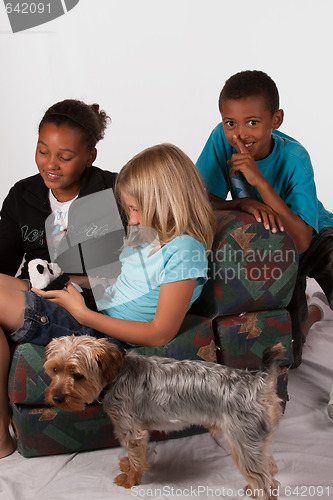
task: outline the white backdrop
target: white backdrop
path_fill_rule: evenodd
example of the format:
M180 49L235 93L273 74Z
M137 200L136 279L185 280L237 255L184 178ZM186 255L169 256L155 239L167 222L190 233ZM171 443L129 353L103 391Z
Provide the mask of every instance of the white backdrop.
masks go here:
M34 157L38 124L45 110L54 103L65 98L78 98L90 103L98 102L113 119L100 146L96 165L117 172L129 158L147 146L166 141L176 143L195 161L212 129L220 119L217 106L218 95L226 79L236 72L246 69L262 69L274 79L280 91L281 106L285 111L285 120L281 130L301 141L310 153L314 165L319 197L329 210L333 210L330 181L332 177L333 159L330 153L333 126L332 121L332 61L333 35L332 24L333 0L80 0L77 6L65 15L46 24L20 33L12 34L3 1L0 5L1 136L1 167L0 204L15 180L36 173Z

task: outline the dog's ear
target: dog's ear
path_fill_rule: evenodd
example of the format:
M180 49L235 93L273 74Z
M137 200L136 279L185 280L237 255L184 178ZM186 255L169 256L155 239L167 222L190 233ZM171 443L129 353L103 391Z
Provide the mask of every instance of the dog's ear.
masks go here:
M105 339L98 339L98 341L102 347L97 356L97 361L106 382L109 383L115 378L123 362L123 354L115 345L110 343Z
M44 358L43 362L45 363L50 355L54 352L56 347L56 344L53 339L45 348Z

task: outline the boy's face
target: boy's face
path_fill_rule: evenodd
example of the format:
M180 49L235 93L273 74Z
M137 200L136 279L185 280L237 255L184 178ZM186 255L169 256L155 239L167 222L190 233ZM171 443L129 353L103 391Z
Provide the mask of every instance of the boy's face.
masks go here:
M279 128L283 120L283 110L278 110L273 116L267 106L264 98L260 96L252 96L236 100L229 100L223 101L221 110L222 120L225 135L231 146L238 150L233 137L235 135L240 139L256 161L266 158L271 152L273 147L272 130Z

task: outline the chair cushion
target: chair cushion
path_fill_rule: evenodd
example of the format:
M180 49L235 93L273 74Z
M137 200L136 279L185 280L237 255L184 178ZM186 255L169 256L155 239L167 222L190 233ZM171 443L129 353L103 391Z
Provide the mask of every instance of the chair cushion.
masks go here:
M11 406L13 410L13 421L17 437L17 445L19 453L25 457L48 455L100 449L120 445L114 435L111 422L100 404L89 405L83 412L66 412L44 406L30 406L18 404L11 402Z
M83 412L67 412L42 406L34 407L11 403L13 411L13 420L17 437L17 444L18 452L26 458L36 457L95 450L119 446L119 442L114 434L112 423L100 404L89 405ZM202 426L192 426L182 431L175 431L168 434L158 431L154 431L151 436L151 440L161 440L174 439L207 432Z
M14 403L18 403L26 405L45 405L44 392L50 381L43 368L43 363L45 348L43 347L28 343L15 346L13 353L8 382L8 389L10 400ZM138 353L149 356L153 355L169 357L181 360L184 359L199 359L209 361L216 361L216 357L214 337L212 326L212 320L191 314L186 316L178 334L170 343L163 347L142 347L133 349Z
M287 234L279 232L275 233L265 229L262 223L258 223L252 215L241 212L231 211L218 211L217 216L217 230L212 251L209 257L209 274L210 278L204 287L202 294L192 307L193 312L211 317L254 311L272 310L286 307L290 301L296 280L298 265L298 256L293 242Z
M292 361L292 343L291 324L289 314L285 309L272 311L254 312L238 315L230 315L217 318L214 322L214 327L216 334L217 357L218 363L231 367L256 371L260 369L264 348L281 342L286 349L285 359L281 364L278 378L277 389L278 395L286 402L288 398L287 390L288 378L288 371Z

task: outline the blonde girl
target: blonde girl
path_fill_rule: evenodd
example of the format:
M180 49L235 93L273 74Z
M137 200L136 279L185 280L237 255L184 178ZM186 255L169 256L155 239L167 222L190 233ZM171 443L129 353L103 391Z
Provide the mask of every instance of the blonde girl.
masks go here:
M45 346L54 337L71 334L105 335L112 339L134 345L163 346L175 337L188 309L200 294L207 277L207 253L212 245L214 230L214 216L203 184L196 168L190 159L178 147L168 144L161 144L147 149L136 156L121 170L116 183L116 192L127 215L130 231L120 258L122 265L121 273L114 284L106 288L104 296L98 303L99 312L88 309L82 296L71 283L66 290L54 291L28 290L28 283L4 275L0 276L0 335L18 343L29 342ZM0 452L0 458L9 454L9 435L4 428L8 419L2 418L2 441L7 443ZM32 318L38 313L49 321L42 324ZM3 393L6 389L6 378L0 381ZM2 402L6 401L3 395Z

